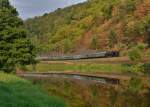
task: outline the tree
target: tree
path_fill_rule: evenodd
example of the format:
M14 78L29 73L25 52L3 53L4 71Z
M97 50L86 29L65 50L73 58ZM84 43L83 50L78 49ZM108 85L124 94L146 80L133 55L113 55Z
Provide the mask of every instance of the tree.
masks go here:
M94 49L98 49L99 46L98 41L98 37L96 36L95 35L92 39L91 44L91 48Z
M115 30L111 29L109 33L109 47L111 47L111 48L118 42L117 39L117 32L116 34Z
M141 61L142 57L143 55L144 57L144 53L142 53L147 46L146 44L140 44L140 42L137 46L132 48L129 52L129 56L130 60L137 63Z
M112 13L113 5L109 3L109 4L104 5L102 9L103 14L106 19L108 19L112 17Z
M74 46L74 42L69 39L65 39L62 44L62 49L63 53L71 52L73 50Z
M129 53L129 57L131 61L137 62L141 60L141 53L139 49L137 48L133 48Z
M144 52L143 54L144 49L148 46L145 44L138 44L137 46L132 48L129 52L128 54L129 58L133 63L133 71L135 72L139 72L143 71L143 63L141 63L142 57L143 55L144 57Z
M23 21L18 17L18 13L15 8L11 6L8 0L0 0L0 69L6 72L10 72L14 70L19 66L25 65L33 63L35 63L35 61L34 59L36 54L35 47L28 38L27 38L25 29L23 27Z

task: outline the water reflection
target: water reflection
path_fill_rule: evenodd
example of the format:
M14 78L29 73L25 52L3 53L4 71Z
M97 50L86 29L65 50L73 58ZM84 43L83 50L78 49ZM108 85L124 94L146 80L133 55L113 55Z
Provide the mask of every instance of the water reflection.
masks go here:
M36 84L40 84L49 94L50 95L60 96L60 97L64 98L67 103L69 103L70 107L150 107L150 91L149 89L142 86L142 89L139 91L135 91L129 88L129 86L124 83L124 85L116 86L118 87L113 87L105 85L102 85L98 83L83 81L84 80L71 79L51 78L44 79L42 78L37 78L33 79L32 77L34 83ZM133 82L137 84L137 87L141 83L139 82L138 85L135 81L135 78L131 83ZM135 86L137 90L137 88L135 85L134 88Z

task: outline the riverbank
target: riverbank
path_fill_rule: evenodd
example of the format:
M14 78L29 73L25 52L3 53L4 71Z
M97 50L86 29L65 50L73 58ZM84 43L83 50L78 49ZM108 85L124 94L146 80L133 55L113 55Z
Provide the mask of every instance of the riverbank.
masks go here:
M57 97L52 96L48 96L46 92L40 87L39 86L35 86L30 82L27 80L22 79L14 75L10 74L8 74L0 73L0 103L0 107L68 107L63 100Z
M100 74L111 74L109 75L114 74L121 74L125 75L127 74L131 75L136 74L134 75L139 74L148 75L150 74L149 69L150 71L150 65L149 63L145 64L139 68L137 66L130 64L107 64L91 63L68 63L70 62L66 63L54 63L56 62L50 63L46 63L40 62L42 63L37 63L37 64L33 66L34 65L30 65L23 68L23 72L24 71L39 73L47 72L51 73L55 72L58 73L56 72L67 73L76 73L93 74L97 75Z

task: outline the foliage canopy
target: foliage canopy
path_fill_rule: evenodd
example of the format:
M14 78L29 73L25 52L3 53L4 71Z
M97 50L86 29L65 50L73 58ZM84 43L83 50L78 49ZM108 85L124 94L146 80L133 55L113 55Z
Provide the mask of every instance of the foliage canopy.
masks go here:
M150 3L145 0L87 0L86 2L75 5L62 9L60 8L53 12L42 16L33 18L34 19L29 19L25 22L25 26L30 32L30 37L37 39L37 43L43 47L43 51L49 52L53 51L64 52L68 52L77 51L82 49L90 49L97 42L93 49L101 49L99 50L112 49L119 47L119 44L123 44L127 50L132 44L136 45L140 41L144 41L142 42L150 44L149 29L150 29L149 25L150 21L150 9L149 11ZM97 39L93 39L95 34ZM91 41L96 42L91 44ZM70 47L66 47L67 44ZM68 44L65 42L68 41Z
M10 4L8 0L0 0L0 69L6 71L6 72L10 72L16 68L17 66L24 65L28 64L35 63L35 59L34 61L36 50L35 52L35 47L29 39L27 39L26 32L26 31L23 27L23 21L18 17L18 13L15 8L13 8Z

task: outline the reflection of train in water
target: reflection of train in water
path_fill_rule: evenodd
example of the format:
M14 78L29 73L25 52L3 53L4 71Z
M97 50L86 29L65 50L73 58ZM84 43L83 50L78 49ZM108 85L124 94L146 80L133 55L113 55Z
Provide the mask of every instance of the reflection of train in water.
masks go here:
M68 55L54 56L42 56L44 57L40 56L42 57L37 57L37 60L48 61L64 60L75 60L86 59L101 58L115 57L119 57L119 52L117 51L100 51L102 52L88 53L84 54L72 55Z

